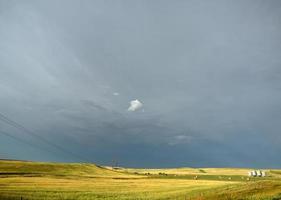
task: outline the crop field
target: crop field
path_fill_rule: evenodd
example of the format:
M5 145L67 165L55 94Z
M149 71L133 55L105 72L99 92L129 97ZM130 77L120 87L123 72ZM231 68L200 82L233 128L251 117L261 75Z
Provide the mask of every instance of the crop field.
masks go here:
M133 199L138 199L142 200L147 199L181 199L185 200L194 199L200 200L207 199L213 200L218 199L226 200L231 199L244 199L255 200L262 199L267 200L271 199L274 200L281 199L281 170L273 169L265 170L268 176L264 177L247 178L247 172L252 169L218 168L202 168L198 169L194 168L156 169L142 169L120 168L103 167L92 164L88 164L72 163L74 164L60 163L26 162L19 161L0 161L0 200L42 200L65 200L116 199L126 200Z

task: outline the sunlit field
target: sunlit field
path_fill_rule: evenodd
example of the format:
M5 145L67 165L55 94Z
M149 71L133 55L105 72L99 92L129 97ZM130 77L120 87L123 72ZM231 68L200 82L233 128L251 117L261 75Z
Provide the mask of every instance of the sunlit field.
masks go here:
M51 199L55 200L64 199L76 199L80 200L97 199L198 199L281 199L281 182L279 170L267 170L268 177L263 177L249 178L246 176L249 169L212 169L208 168L196 169L192 168L164 169L133 169L102 167L91 164L74 164L52 163L22 162L20 161L0 161L0 199L8 200L17 199Z

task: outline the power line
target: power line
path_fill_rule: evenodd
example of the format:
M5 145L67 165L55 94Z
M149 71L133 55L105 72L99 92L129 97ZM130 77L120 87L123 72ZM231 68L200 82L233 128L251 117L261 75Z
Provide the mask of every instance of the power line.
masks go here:
M13 127L26 133L45 143L59 150L65 154L70 155L73 157L75 157L82 161L85 161L90 162L88 159L81 156L77 154L65 149L58 145L53 143L45 138L39 135L28 129L22 125L14 121L3 114L0 113L0 120L8 124Z
M65 154L70 155L73 157L75 157L82 161L87 160L87 161L89 160L82 157L81 156L74 153L59 146L51 142L45 138L37 134L30 130L18 123L10 119L6 116L0 113L0 120L22 131L23 131L28 134L49 145L59 150Z
M35 148L48 152L52 154L54 154L54 152L47 150L49 149L43 148L42 147L42 146L31 143L21 138L20 138L8 133L1 130L0 133L1 134L11 138L15 140L28 145L34 148Z

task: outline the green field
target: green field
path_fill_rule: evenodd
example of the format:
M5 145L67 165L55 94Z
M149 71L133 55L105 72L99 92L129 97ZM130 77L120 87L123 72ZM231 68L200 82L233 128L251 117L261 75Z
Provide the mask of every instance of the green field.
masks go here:
M147 199L151 200L158 199L199 199L197 200L210 199L215 200L220 199L224 200L233 199L247 199L251 200L264 199L281 199L281 170L273 169L266 169L267 177L258 177L248 179L247 172L252 169L230 168L185 168L163 169L140 169L103 167L91 164L72 163L74 164L60 163L28 162L17 161L0 161L0 200L14 200L18 199L31 200L51 199L56 200L66 200L115 199Z

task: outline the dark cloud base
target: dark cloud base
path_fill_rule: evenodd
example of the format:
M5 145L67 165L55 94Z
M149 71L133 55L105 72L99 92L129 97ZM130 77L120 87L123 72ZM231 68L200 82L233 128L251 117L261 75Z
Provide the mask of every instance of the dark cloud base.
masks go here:
M245 1L152 1L37 1L0 1L0 112L37 134L62 148L84 157L93 162L109 165L116 159L121 166L140 167L176 167L180 166L203 167L280 167L281 139L281 67L281 1L266 1L253 0ZM74 162L82 161L76 157L60 151L1 120L0 131L4 131L10 135L0 134L0 157L17 159ZM143 104L143 108L132 112L128 112L129 102L138 98Z

